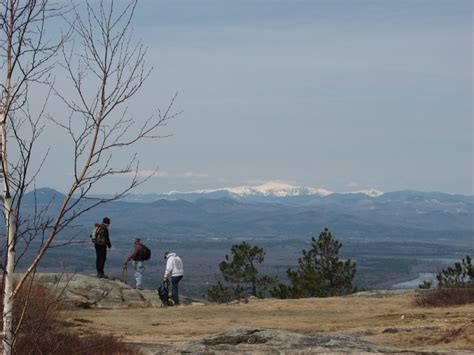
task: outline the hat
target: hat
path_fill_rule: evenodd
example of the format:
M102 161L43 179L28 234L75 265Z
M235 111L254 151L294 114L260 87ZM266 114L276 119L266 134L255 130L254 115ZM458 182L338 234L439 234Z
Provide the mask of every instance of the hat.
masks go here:
M134 236L133 239L135 241L141 241L141 240L138 236Z
M102 223L105 224L110 224L110 219L108 217L104 217Z

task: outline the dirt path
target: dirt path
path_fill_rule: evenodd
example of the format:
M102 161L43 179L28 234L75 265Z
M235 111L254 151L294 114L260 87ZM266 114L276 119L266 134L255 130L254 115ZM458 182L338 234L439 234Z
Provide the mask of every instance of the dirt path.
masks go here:
M474 305L455 307L426 309L414 306L413 301L414 296L405 294L378 298L370 297L361 297L285 300L252 300L248 303L232 304L228 305L188 306L164 308L128 309L107 310L103 309L75 310L68 313L68 320L72 330L82 333L93 331L119 336L128 342L161 344L169 346L181 345L187 342L237 326L252 326L293 331L308 334L323 332L345 333L355 335L371 342L416 350L453 349L474 350Z

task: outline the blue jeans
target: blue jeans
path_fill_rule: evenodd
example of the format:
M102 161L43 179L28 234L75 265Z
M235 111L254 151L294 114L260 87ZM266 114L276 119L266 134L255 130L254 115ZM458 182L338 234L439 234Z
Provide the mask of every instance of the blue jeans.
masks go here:
M181 280L183 277L183 275L179 275L181 276L174 276L171 277L172 291L172 298L174 302L175 305L179 305L179 304L178 285Z
M142 261L133 261L133 266L135 274L134 274L136 282L136 287L137 289L141 289L142 288L142 284L143 276L145 269L145 263Z

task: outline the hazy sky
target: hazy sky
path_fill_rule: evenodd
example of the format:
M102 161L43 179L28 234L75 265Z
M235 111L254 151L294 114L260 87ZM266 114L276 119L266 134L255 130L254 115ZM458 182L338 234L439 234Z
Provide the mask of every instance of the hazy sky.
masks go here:
M149 48L147 61L155 70L132 107L136 116L147 116L158 104L163 107L176 90L180 92L175 107L184 112L162 132L173 136L153 144L148 143L136 148L144 171L159 166L161 175L151 179L139 192L158 192L256 184L269 180L316 187L342 192L372 187L385 191L408 189L473 194L473 81L472 72L473 14L472 1L398 1L199 0L143 0L139 2L133 31ZM63 190L70 178L69 164L49 175L43 173L43 184ZM108 180L107 192L113 192L121 177ZM58 149L50 155L55 163L66 159Z

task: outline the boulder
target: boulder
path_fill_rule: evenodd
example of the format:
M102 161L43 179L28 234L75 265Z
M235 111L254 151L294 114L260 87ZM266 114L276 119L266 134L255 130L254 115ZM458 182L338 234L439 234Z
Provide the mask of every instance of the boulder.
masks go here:
M201 353L210 354L233 353L271 353L278 349L278 353L296 353L300 354L321 353L344 353L348 352L365 353L398 352L401 350L373 344L350 335L321 333L314 335L306 335L287 331L266 329L249 327L239 327L229 329L223 332L194 341L172 350L177 353Z
M79 274L57 273L37 273L34 278L35 282L46 287L59 297L62 303L65 307L98 308L109 308L152 307L160 307L161 301L156 290L138 290L133 288L119 279L113 278L96 278L98 277ZM203 303L187 297L183 296L180 299L182 304L187 305L191 304L196 305L202 305Z

